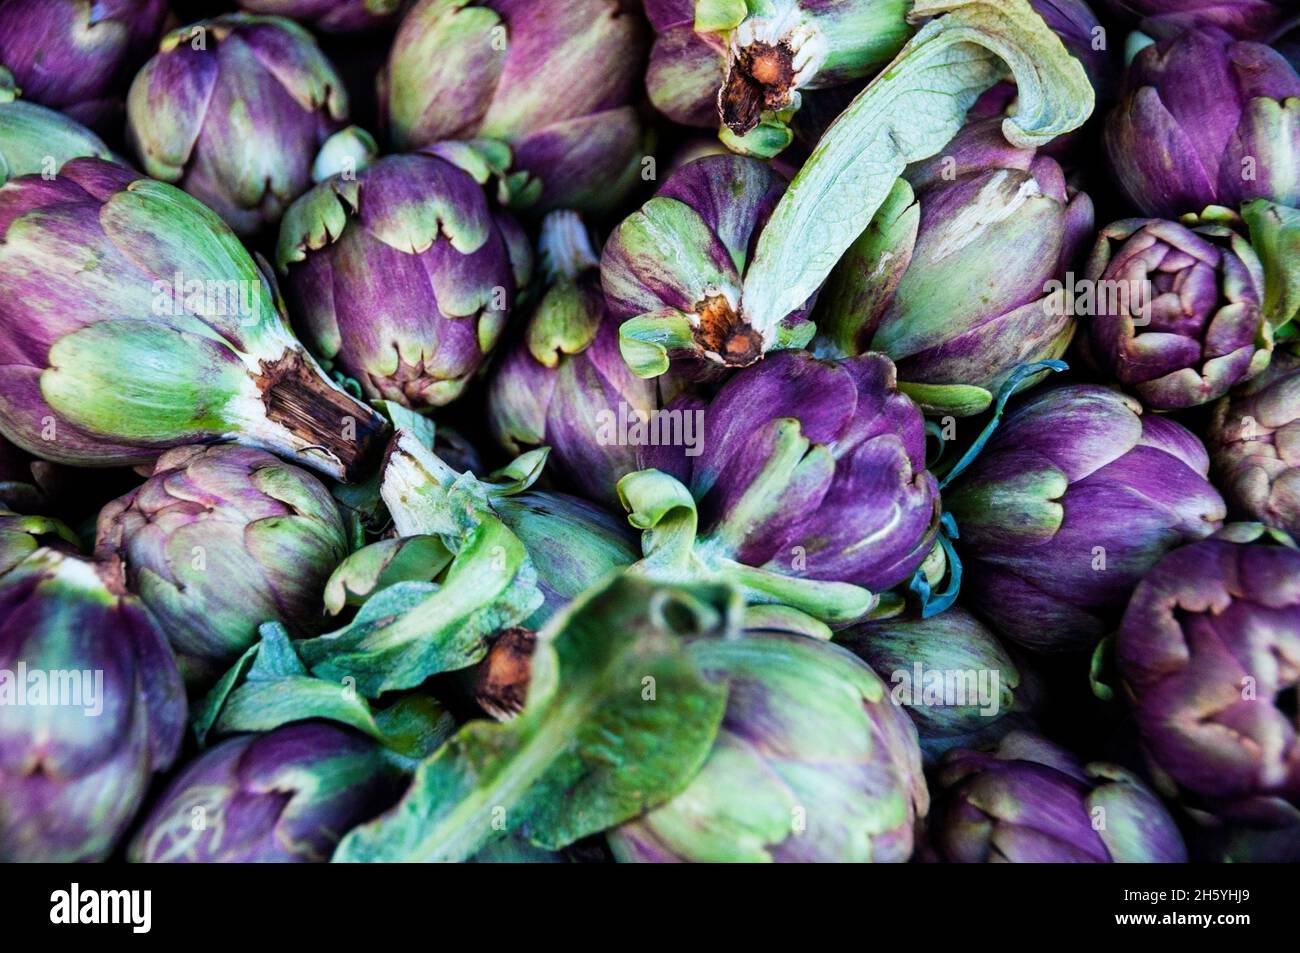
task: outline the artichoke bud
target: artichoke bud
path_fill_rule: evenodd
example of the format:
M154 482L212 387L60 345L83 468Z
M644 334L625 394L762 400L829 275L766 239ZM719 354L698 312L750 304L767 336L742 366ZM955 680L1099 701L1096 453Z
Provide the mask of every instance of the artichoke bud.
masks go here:
M349 536L339 510L327 488L311 474L257 449L221 445L177 448L160 456L148 481L103 509L98 520L96 554L120 559L130 585L167 629L187 683L209 683L256 640L259 625L279 620L300 637L320 629L322 593L330 574L347 553Z
M458 398L483 363L502 331L519 286L530 267L514 223L490 207L482 186L493 175L490 161L472 144L446 142L412 154L388 156L344 171L315 185L293 204L282 221L277 256L302 337L315 354L357 381L367 398L390 400L424 412ZM350 133L337 149L344 162L365 139Z
M618 0L535 0L527 4L490 0L451 4L438 0L419 0L405 16L395 38L381 81L381 105L396 149L407 151L447 140L491 139L508 145L513 153L512 172L506 184L512 205L541 213L563 207L598 213L615 207L638 182L647 140L633 104L639 85L644 39L639 17L627 14Z
M607 834L616 859L626 862L818 862L905 862L912 853L914 824L927 813L929 800L914 727L903 711L889 701L888 689L867 665L839 646L797 635L749 632L740 638L691 640L688 653L707 679L729 689L722 725L706 762L683 792L663 805Z
M283 18L236 13L194 23L165 35L155 56L139 72L128 96L128 136L146 172L156 178L176 184L212 208L241 236L253 235L277 223L285 210L312 182L312 158L325 139L346 122L349 102L342 80L304 27Z
M200 755L172 781L129 846L128 857L132 862L165 863L188 862L286 863L327 861L345 831L383 811L400 796L404 775L378 744L353 732L323 722L308 722L230 738Z
M1272 332L1262 310L1265 282L1262 263L1241 232L1240 218L1228 210L1208 208L1201 216L1187 216L1185 224L1157 219L1126 219L1102 229L1087 267L1087 277L1097 290L1093 317L1087 321L1089 359L1156 410L1176 410L1216 400L1235 385L1258 375L1268 364L1273 345Z
M124 589L121 568L111 562L93 562L67 552L41 548L0 577L0 702L6 715L0 722L0 781L6 806L0 814L0 860L15 862L103 861L130 823L156 772L168 769L177 753L185 726L186 704L181 680L162 631L148 611Z
M1290 351L1278 351L1264 374L1222 399L1214 406L1207 439L1214 469L1229 500L1242 514L1300 538L1300 356Z
M619 422L649 422L659 407L657 383L641 380L628 369L619 352L617 321L609 316L598 270L598 259L587 229L578 213L566 210L549 213L543 221L539 259L548 284L527 323L524 337L495 368L488 390L489 420L496 440L512 452L543 445L551 447L550 465L567 484L589 499L616 504L614 487L619 478L637 469L637 445L622 438Z
M8 302L0 308L0 432L24 450L46 459L84 467L147 463L171 446L230 440L274 450L339 479L352 479L381 447L384 420L330 382L289 331L274 286L218 217L184 192L90 156L69 160L54 181L31 175L9 183L0 195L6 225L0 259L0 282ZM47 228L53 215L61 227Z
M1048 740L1025 731L1010 732L989 754L957 748L949 752L937 772L929 840L942 861L957 863L1014 862L1038 863L1185 863L1188 856L1176 823L1153 792L1136 776L1119 766L1097 762L1084 764Z
M665 180L654 197L615 229L602 253L601 275L608 305L620 326L620 351L638 377L656 377L668 370L670 360L686 358L691 374L715 377L722 368L748 367L772 350L803 347L810 341L815 329L808 317L816 294L789 314L777 316L771 324L751 324L741 292L752 249L788 184L767 163L741 156L705 156L678 169ZM662 255L665 246L677 249L671 258Z
M22 175L41 173L53 177L68 160L82 156L94 156L107 160L115 160L114 155L97 135L68 116L37 104L14 98L14 90L0 82L0 184Z

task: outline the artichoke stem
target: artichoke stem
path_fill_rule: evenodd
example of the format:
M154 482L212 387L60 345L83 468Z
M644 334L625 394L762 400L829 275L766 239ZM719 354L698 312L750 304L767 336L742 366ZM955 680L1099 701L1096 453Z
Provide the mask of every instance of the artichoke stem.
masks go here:
M761 113L766 109L778 111L788 105L795 80L792 49L783 41L773 46L758 40L735 54L719 96L719 112L723 123L736 135L745 135L760 123Z
M268 419L303 441L303 447L320 448L338 460L345 480L350 482L363 474L372 458L381 449L386 428L383 418L374 411L328 383L307 362L301 353L290 351L274 362L261 361L261 373L257 380Z
M536 645L536 635L531 631L517 626L505 630L497 637L479 668L474 690L474 696L479 705L490 715L500 721L510 720L521 712L526 701L531 674L531 661Z

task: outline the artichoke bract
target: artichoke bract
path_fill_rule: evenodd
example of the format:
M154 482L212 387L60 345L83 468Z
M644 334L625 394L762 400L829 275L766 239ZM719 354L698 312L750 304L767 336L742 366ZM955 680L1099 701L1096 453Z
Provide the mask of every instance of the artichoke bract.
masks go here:
M145 59L163 27L169 9L166 0L24 0L4 0L0 5L0 65L11 71L26 98L65 113L81 123L105 131L121 114L123 94L133 73Z
M430 410L458 397L502 334L517 287L526 283L528 248L519 248L517 224L491 209L480 182L486 181L487 167L469 146L448 144L409 154L384 157L371 164L353 156L353 169L326 178L295 202L281 224L277 266L286 274L296 323L307 344L322 359L356 380L367 397L389 399L416 410Z
M938 770L929 834L932 848L942 861L957 863L1185 863L1188 855L1178 828L1159 798L1133 773L1117 765L1099 762L1083 763L1048 739L1020 730L1010 734L989 754L961 749L951 750Z
M336 478L351 478L379 446L385 425L381 417L328 380L286 326L275 290L227 226L210 210L182 191L97 158L76 158L65 164L55 180L25 175L0 190L0 433L28 452L50 460L88 467L145 463L172 446L230 440L279 452Z
M53 176L70 159L83 156L95 156L109 161L115 158L103 141L92 131L64 114L40 105L18 99L6 71L0 68L0 184L18 176L37 173Z
M642 127L632 103L637 91L644 41L642 22L615 0L421 0L403 18L381 78L380 98L393 146L403 152L444 140L490 139L509 144L513 157L511 189L515 202L541 210L569 208L595 212L613 208L637 181L644 152Z
M1068 385L1033 394L1006 416L973 464L944 489L944 504L961 531L956 544L966 568L963 590L970 606L1014 642L1045 651L1089 649L1109 630L1138 580L1171 548L1206 537L1219 527L1227 512L1224 500L1208 481L1209 459L1200 441L1182 425L1162 417L1145 413L1134 399L1096 385Z
M1241 40L1269 41L1290 23L1300 17L1290 0L1102 0L1116 12L1137 20L1141 29L1148 34L1165 37L1208 26L1219 27Z
M906 0L741 0L728 3L699 3L694 0L646 0L646 13L656 32L645 83L652 104L673 121L697 127L722 127L724 141L740 151L771 156L791 142L784 119L800 106L801 90L836 86L867 77L892 59L911 34Z
M1295 726L1295 695L1300 673L1293 661L1300 655L1300 554L1286 547L1208 540L1174 551L1158 563L1136 588L1125 612L1116 641L1116 659L1145 749L1162 783L1182 792L1189 806L1200 812L1272 826L1300 825L1300 749Z
M104 860L133 818L155 771L167 770L175 757L185 728L186 704L181 679L161 629L139 601L125 592L118 568L50 549L39 549L0 578L0 749L0 861L64 862Z
M1087 354L1101 369L1139 397L1152 410L1175 410L1197 405L1219 398L1235 385L1258 374L1269 362L1273 341L1263 315L1264 274L1261 262L1247 241L1229 225L1211 221L1192 228L1162 219L1126 219L1101 229L1085 272L1094 289L1092 316L1083 318L1087 332Z
M924 421L918 408L896 389L894 367L878 353L833 362L817 360L804 351L782 352L732 377L705 408L691 399L669 407L696 420L694 444L668 441L642 447L641 462L681 480L700 510L698 551L710 558L721 557L783 576L854 584L878 593L908 580L935 543L939 517L937 480L926 470ZM632 509L646 509L646 503L629 496L632 486L624 482L619 489ZM634 514L634 525L645 526L644 520Z
M1088 196L1068 187L1059 164L1033 149L1016 149L1003 138L1000 118L990 118L966 125L940 156L912 166L898 182L871 224L841 260L818 301L819 351L842 355L878 351L894 360L905 389L926 411L967 415L983 411L1018 365L1061 357L1074 335L1075 323L1061 280L1093 231L1093 206Z
M357 733L318 721L287 725L264 734L246 734L227 739L199 756L174 779L129 845L128 858L131 862L260 863L327 862L338 840L350 829L382 812L401 795L403 773L379 745Z
M1215 472L1229 501L1251 519L1300 538L1300 355L1279 351L1268 368L1260 377L1216 404L1206 438Z
M551 212L543 221L539 257L548 285L529 319L525 334L494 370L488 393L489 417L495 439L514 454L546 444L551 450L547 463L584 496L617 506L616 482L636 468L637 447L618 439L618 420L647 421L659 405L657 385L634 376L620 355L617 322L609 317L600 283L599 264L582 220L572 211Z
M611 315L622 322L619 342L625 359L638 376L650 377L665 373L672 358L691 358L700 372L751 365L770 350L802 347L810 341L815 330L808 316L814 300L779 318L774 327L757 327L750 323L741 294L745 274L759 235L788 185L768 164L748 157L720 155L703 157L680 167L664 181L655 196L618 226L602 250L601 277ZM666 248L675 249L672 256L663 255Z
M868 663L890 686L891 701L904 707L917 727L921 749L928 764L953 747L980 747L1027 723L1027 716L1039 693L1034 675L1016 662L989 629L961 606L954 606L931 618L903 617L859 624L837 632L834 639Z
M303 22L325 33L345 34L373 29L391 23L395 18L404 0L238 0L241 9L254 13L283 16Z
M1104 138L1112 168L1126 196L1146 215L1176 218L1215 205L1235 208L1249 199L1263 198L1288 206L1300 205L1300 168L1294 160L1300 149L1300 76L1281 54L1262 44L1236 41L1217 28L1204 28L1153 44L1140 51L1128 69L1120 102L1107 119Z
M137 74L128 98L128 136L147 174L178 185L216 211L238 235L252 235L278 222L286 207L312 184L312 160L318 148L347 121L348 101L342 81L307 30L283 18L233 14L179 28L164 36L158 52Z
M927 813L928 796L914 727L902 709L890 702L888 689L867 665L842 648L802 636L771 632L751 632L738 639L693 639L687 652L707 680L728 686L727 706L713 748L700 771L681 794L640 818L614 829L607 835L616 859L625 862L906 862L912 853L914 824Z
M127 582L165 628L187 683L206 684L222 673L257 637L261 623L280 620L296 636L315 634L323 621L322 596L327 579L348 552L348 532L332 495L315 476L258 449L227 445L177 448L162 454L145 484L103 508L98 519L96 553L101 558L117 557L125 567Z

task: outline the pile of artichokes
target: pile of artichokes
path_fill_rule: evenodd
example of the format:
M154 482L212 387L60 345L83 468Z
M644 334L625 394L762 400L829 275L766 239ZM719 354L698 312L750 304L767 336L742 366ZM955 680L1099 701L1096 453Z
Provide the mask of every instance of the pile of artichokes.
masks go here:
M0 861L954 862L1300 861L1300 8L1289 0L527 0L0 0Z

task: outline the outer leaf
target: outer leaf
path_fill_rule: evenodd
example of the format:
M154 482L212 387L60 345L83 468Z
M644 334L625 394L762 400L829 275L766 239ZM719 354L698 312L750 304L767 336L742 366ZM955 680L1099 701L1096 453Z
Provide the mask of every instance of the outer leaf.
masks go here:
M683 636L734 636L742 607L735 591L719 586L667 587L623 574L571 604L540 633L525 712L509 723L473 721L420 767L403 801L381 818L353 830L338 846L335 861L458 861L472 856L504 829L520 831L540 846L555 849L641 813L679 793L703 764L714 742L726 703L725 688L707 683L686 655Z
M1262 198L1244 204L1240 212L1249 227L1251 242L1263 265L1265 274L1264 314L1273 331L1281 330L1300 314L1300 210L1276 204Z
M963 124L968 108L1010 68L1018 86L1018 113L1004 121L1003 133L1015 146L1036 146L1081 126L1092 112L1095 96L1083 68L1025 0L915 0L913 18L948 13L926 24L830 127L781 200L758 243L755 259L745 277L744 298L751 323L768 337L783 316L796 310L819 288L846 249L868 225L907 164L937 154Z

